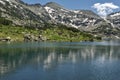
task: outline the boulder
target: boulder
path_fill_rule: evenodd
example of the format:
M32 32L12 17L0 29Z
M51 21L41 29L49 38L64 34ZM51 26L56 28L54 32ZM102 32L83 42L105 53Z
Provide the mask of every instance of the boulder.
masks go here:
M25 34L24 37L24 41L46 41L47 39L48 38L41 36L43 35L36 36L29 34Z
M9 37L5 37L7 38L0 38L0 41L11 41L11 38Z

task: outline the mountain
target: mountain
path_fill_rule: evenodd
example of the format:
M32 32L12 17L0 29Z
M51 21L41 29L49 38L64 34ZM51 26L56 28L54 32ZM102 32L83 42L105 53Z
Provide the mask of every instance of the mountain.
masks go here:
M89 10L70 10L66 9L62 6L56 3L52 2L50 2L43 6L39 4L27 4L23 2L20 0L1 0L0 4L0 8L1 16L4 17L5 17L13 21L15 24L20 25L25 25L29 24L30 25L42 23L47 22L61 23L68 26L68 25L72 27L79 28L80 30L82 29L88 31L94 29L96 26L101 24L104 20L96 14L93 12Z
M120 25L117 23L120 23L120 13L113 14L115 15L113 16L117 18L110 17L109 20L107 16L107 18L103 18L98 15L92 11L88 10L70 10L66 9L60 5L53 2L49 2L51 3L46 3L48 4L44 5L44 7L49 14L49 15L51 18L53 20L59 23L61 23L68 26L71 26L80 30L81 31L83 31L91 33L95 35L95 36L97 35L108 38L108 37L111 38L115 38L120 39L120 30L118 29ZM113 21L114 18L115 19L114 22L110 22ZM115 26L117 27L112 27Z
M99 16L93 12L89 10L70 10L66 9L58 4L57 4L53 2L49 2L51 3L46 3L48 4L44 5L44 7L49 14L52 20L57 21L55 22L61 23L65 25L67 25L77 28L89 31L90 30L94 29L97 25L101 24L104 20Z
M116 13L112 13L107 16L107 18L113 25L113 27L118 28L120 29L120 12L114 12Z
M110 24L112 27L108 30L112 30L110 31L112 35L112 36L118 39L120 39L120 10L119 12L115 12L110 14L106 17L106 23L107 21L109 25Z
M54 2L50 2L44 5L38 4L29 4L22 2L24 1L18 0L0 0L0 16L12 21L14 25L18 25L23 26L33 27L38 28L47 26L46 25L46 23L57 24L62 24L67 26L68 27L72 27L77 29L83 32L93 34L94 36L109 37L116 38L120 38L120 12L108 14L107 18L102 18L98 15L92 11L90 10L71 10L67 9L60 5Z
M47 13L43 7L41 5L37 4L32 5L26 4L20 0L0 0L0 11L1 17L7 18L8 19L12 21L13 21L13 23L17 25L32 26L39 27L41 26L37 26L35 25L40 25L46 21L47 19L47 21L50 20L50 19Z

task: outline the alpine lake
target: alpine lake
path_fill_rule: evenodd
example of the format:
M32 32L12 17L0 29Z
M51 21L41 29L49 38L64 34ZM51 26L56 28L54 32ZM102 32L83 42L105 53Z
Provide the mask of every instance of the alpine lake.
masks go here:
M118 41L104 41L100 42L34 42L6 43L0 43L0 80L120 80L120 42Z

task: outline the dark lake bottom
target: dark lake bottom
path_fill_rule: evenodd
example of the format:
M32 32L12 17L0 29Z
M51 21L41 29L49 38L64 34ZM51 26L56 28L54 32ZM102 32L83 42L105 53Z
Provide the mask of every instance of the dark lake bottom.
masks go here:
M1 43L0 46L0 80L120 80L120 42L108 41L110 42L42 42L36 43L38 42L28 43L13 43L7 44L9 43Z

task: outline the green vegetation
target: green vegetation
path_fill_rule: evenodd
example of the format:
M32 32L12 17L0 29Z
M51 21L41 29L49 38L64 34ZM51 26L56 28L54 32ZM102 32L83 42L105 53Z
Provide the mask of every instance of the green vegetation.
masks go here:
M86 32L81 32L78 30L74 28L69 28L63 25L59 24L55 25L56 24L49 24L47 23L43 26L46 26L38 29L34 29L31 27L32 28L17 26L12 26L10 21L9 23L9 20L2 19L4 20L4 22L0 22L0 38L4 38L9 37L13 40L11 41L24 41L24 35L29 34L34 36L38 36L41 35L47 39L47 41L87 41L100 40L100 38L98 37L94 37L90 34L84 33ZM8 22L6 26L6 24L3 23L5 23ZM1 18L0 20L2 20Z
M46 36L50 41L91 41L101 39L97 37L93 37L93 35L83 32L80 32L80 31L76 29L71 27L67 27L63 25L59 24L58 25L60 26L49 27L51 28L46 28L42 33L42 35Z
M0 18L0 24L7 25L13 24L11 23L13 22L4 18Z
M23 41L24 39L24 35L30 33L34 35L37 35L39 32L35 30L23 28L24 27L16 27L9 25L5 26L7 25L0 25L0 38L5 38L9 37L14 41Z

